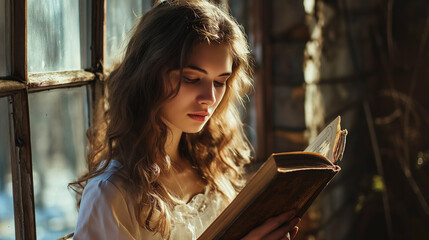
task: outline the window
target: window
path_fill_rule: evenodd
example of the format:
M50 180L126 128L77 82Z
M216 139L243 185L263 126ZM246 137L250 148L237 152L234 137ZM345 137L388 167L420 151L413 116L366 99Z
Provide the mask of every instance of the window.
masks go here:
M48 0L43 1L33 0L27 0L27 26L28 72L45 72L75 70L84 69L88 67L82 64L87 62L82 60L86 54L88 46L87 46L85 26L88 26L87 9L87 5L82 1L70 1ZM79 26L82 21L82 28ZM82 14L79 14L81 9Z
M140 16L143 12L150 9L151 5L151 1L134 1L112 0L107 0L106 9L106 31L106 47L105 68L108 69L114 64L117 59L121 57L120 53L124 51L124 47L126 44L126 38L133 25L135 22L136 17Z
M68 191L67 186L69 182L73 181L85 171L85 131L88 127L87 120L88 119L86 97L86 85L69 89L56 89L48 91L33 93L29 94L29 106L32 161L32 169L34 192L35 215L37 239L55 239L74 231L77 218L76 204L74 194Z
M5 34L0 35L0 76L6 75L10 74L10 4L8 0L0 0L0 32Z
M51 0L42 1L32 0L0 0L0 30L3 34L0 39L0 239L56 239L74 231L77 215L74 196L66 186L85 170L86 141L85 132L91 122L102 110L98 101L102 96L103 79L106 71L121 54L115 49L120 49L135 19L152 6L152 0L139 0L129 1L113 0L73 1Z
M12 191L12 173L10 157L9 118L8 114L2 114L0 116L0 185L0 239L13 239L15 235L14 230L14 213ZM3 113L7 113L9 105L7 97L2 97L0 100L0 111Z

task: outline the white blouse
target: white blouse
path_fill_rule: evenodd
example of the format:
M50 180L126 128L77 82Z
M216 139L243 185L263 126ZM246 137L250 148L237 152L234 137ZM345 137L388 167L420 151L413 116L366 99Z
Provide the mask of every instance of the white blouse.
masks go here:
M83 239L90 239L95 240L100 239L163 239L159 233L154 234L139 226L135 215L134 206L131 198L124 189L128 186L123 182L125 177L120 170L122 166L118 161L112 160L105 172L89 181L83 192L74 239L78 240ZM219 193L211 191L207 187L205 192L195 195L189 203L176 205L172 213L172 218L173 226L170 239L196 239L221 212L227 205Z

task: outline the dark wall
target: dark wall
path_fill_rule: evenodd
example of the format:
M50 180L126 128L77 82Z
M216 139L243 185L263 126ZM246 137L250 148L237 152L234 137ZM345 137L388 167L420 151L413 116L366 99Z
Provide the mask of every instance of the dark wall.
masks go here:
M260 1L254 0L242 1L234 0L229 2L247 9L240 12L245 18L246 26L256 59L256 94L265 93L265 108L271 109L268 117L257 112L257 120L264 118L267 133L265 141L270 143L269 152L302 150L319 130L337 115L342 115L342 126L349 130L345 155L341 163L342 171L331 183L308 211L301 221L299 239L428 239L429 232L429 163L429 68L425 65L429 64L429 2L424 0L409 1L405 0L316 0L310 12L303 1L282 0ZM305 69L311 65L315 66L316 72L312 78ZM270 91L264 90L267 84Z

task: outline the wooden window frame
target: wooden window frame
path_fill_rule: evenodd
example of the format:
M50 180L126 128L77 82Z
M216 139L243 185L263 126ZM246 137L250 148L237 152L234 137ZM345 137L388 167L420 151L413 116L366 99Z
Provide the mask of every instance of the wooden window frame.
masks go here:
M271 4L263 0L257 0L254 2L253 9L256 21L255 20L253 31L255 46L253 47L262 49L262 54L258 56L260 57L255 59L257 63L255 71L256 74L255 79L255 99L256 97L255 105L257 124L256 123L257 139L257 147L256 160L259 162L263 162L272 154L273 138L273 123L272 108L273 103L272 96L272 59L271 44L272 46L271 26L272 22L271 17L272 13Z
M32 166L29 109L28 97L29 93L55 89L83 86L89 86L89 121L90 126L103 114L104 76L103 61L105 57L105 42L104 38L105 32L105 22L106 0L92 0L91 25L91 66L89 70L83 70L40 73L28 73L27 66L27 0L10 0L11 24L10 28L11 62L11 75L0 77L0 97L7 97L9 101L10 144L14 215L15 221L15 239L36 239L35 205L34 198Z

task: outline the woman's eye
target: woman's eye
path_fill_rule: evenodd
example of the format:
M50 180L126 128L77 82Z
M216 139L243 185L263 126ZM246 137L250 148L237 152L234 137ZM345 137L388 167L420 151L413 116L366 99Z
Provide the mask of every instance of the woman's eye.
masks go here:
M221 87L225 86L225 82L214 81L214 86L217 87Z
M187 83L195 83L199 81L201 79L197 78L190 78L184 77L184 82Z

